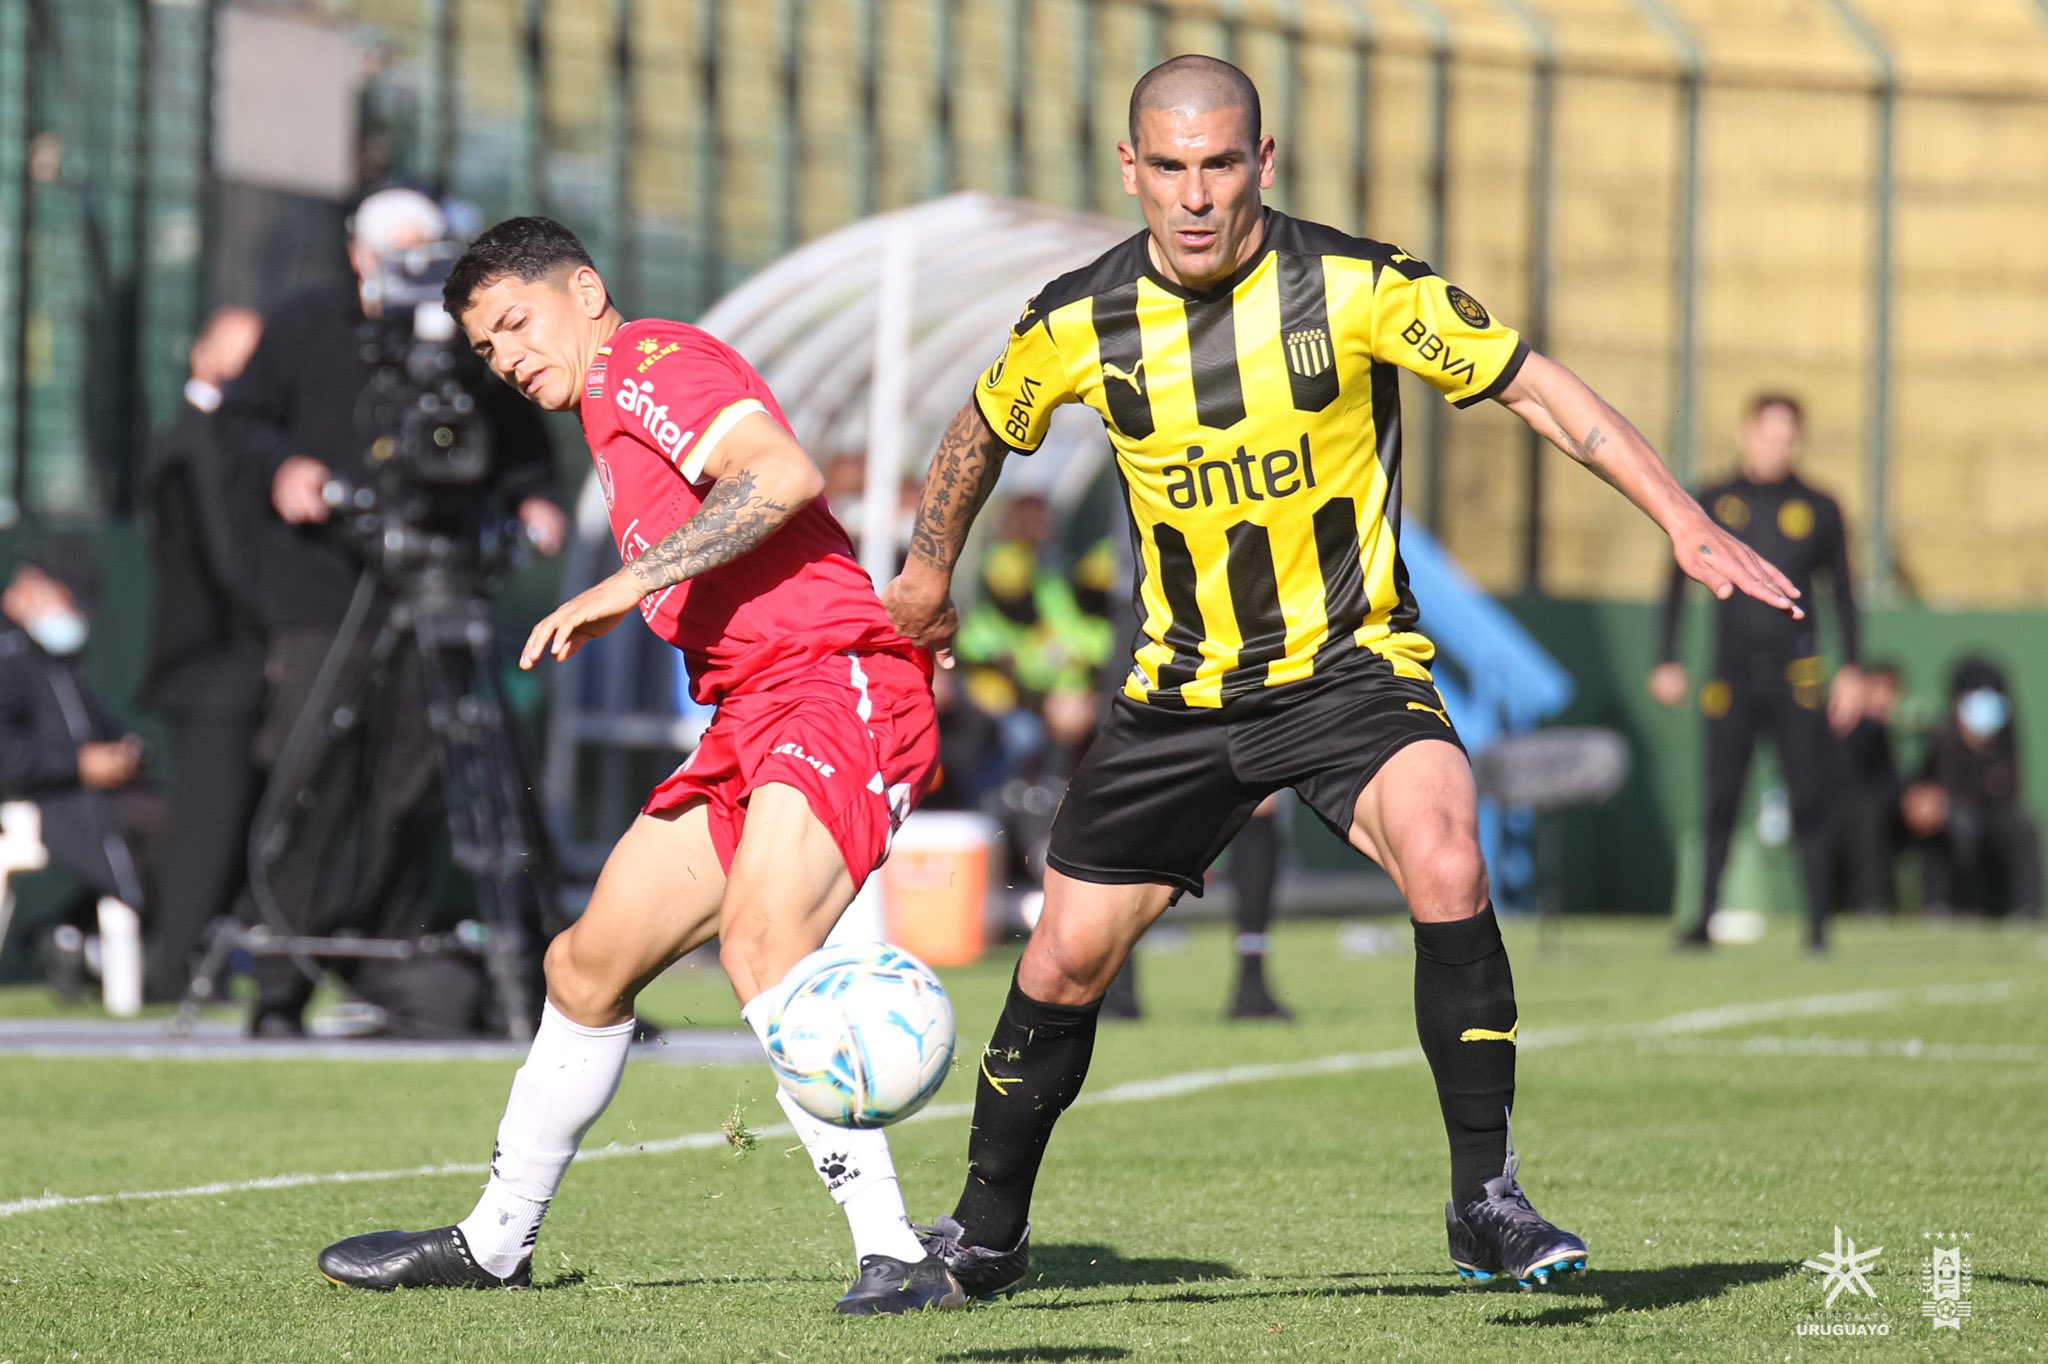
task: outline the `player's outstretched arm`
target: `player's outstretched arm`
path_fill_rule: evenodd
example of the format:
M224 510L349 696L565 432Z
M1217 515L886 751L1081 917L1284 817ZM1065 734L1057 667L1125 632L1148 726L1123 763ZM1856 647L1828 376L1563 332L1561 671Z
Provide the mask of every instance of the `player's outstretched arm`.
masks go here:
M1671 538L1675 562L1682 571L1724 600L1739 591L1803 619L1796 589L1781 571L1722 529L1672 475L1641 432L1566 367L1533 351L1498 400L1538 433L1628 497Z
M994 487L1009 448L990 428L972 397L950 422L928 471L905 570L882 591L882 599L899 631L915 643L934 650L943 666L951 665L950 643L958 627L957 613L950 599L951 577L973 521Z
M563 604L532 628L519 662L528 670L545 654L561 662L572 656L583 644L608 632L645 597L735 560L765 541L800 509L823 493L823 478L805 451L780 424L761 411L742 418L719 442L702 467L715 483L690 519L617 572Z

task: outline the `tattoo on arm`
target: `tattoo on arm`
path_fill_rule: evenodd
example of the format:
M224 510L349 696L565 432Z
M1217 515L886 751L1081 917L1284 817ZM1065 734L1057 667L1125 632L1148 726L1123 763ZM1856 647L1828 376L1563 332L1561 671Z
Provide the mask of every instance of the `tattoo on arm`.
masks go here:
M972 400L951 421L929 469L911 543L911 556L930 567L949 574L965 542L970 525L996 483L1009 449L990 429Z
M650 593L670 587L738 558L761 544L790 518L796 508L758 492L755 472L742 469L716 482L697 511L685 523L632 561L629 569Z
M1597 425L1590 429L1583 440L1576 440L1560 427L1558 434L1558 444L1577 461L1619 491L1619 485L1604 461L1596 458L1596 454L1607 442L1607 438Z

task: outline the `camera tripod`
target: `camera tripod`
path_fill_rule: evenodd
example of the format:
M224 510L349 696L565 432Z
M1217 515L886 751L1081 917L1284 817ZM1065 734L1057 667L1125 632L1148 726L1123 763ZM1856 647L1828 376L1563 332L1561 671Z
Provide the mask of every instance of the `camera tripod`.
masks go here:
M275 766L252 832L250 882L261 916L253 927L228 918L218 925L173 1026L190 1028L237 949L259 957L288 957L317 979L320 959L407 959L452 953L481 956L508 1037L529 1038L542 1003L541 951L558 922L558 871L525 760L511 726L475 537L433 533L369 512L355 517L357 538L375 543L375 551L309 701ZM477 920L450 932L401 937L313 936L288 932L270 892L270 873L290 849L298 821L345 759L355 751L409 648L419 667L455 864L476 886ZM385 605L375 638L359 657L357 646L376 604Z

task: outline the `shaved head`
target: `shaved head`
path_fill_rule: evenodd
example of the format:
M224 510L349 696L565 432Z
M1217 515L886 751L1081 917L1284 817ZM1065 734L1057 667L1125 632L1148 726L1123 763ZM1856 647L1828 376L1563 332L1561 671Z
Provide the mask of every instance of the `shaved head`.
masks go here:
M1151 110L1198 116L1234 108L1246 114L1248 142L1256 145L1262 134L1260 101L1256 88L1244 72L1229 63L1206 55L1191 54L1173 57L1143 75L1133 88L1128 112L1129 134L1133 146L1137 144L1140 115Z

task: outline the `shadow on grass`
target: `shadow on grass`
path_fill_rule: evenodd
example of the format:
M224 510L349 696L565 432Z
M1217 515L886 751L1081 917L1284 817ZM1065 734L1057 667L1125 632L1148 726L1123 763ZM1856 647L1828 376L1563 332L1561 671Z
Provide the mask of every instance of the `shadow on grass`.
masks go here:
M1094 1244L1033 1245L1028 1288L1141 1287L1238 1278L1236 1269L1222 1262L1174 1258L1128 1258L1110 1246Z
M1011 1350L955 1350L950 1354L936 1354L933 1358L942 1364L966 1363L968 1359L978 1364L1003 1364L1012 1360L1018 1364L1066 1364L1071 1360L1128 1360L1130 1353L1121 1346L1017 1346Z
M1467 1285L1457 1281L1418 1282L1408 1275L1350 1273L1316 1276L1312 1283L1290 1284L1287 1278L1218 1285L1214 1291L1197 1287L1137 1299L1146 1303L1216 1304L1264 1299L1349 1298L1353 1297L1442 1298L1495 1294L1503 1305L1531 1304L1550 1299L1565 1299L1534 1314L1499 1317L1496 1324L1513 1327L1583 1325L1618 1312L1663 1310L1711 1300L1737 1288L1775 1281L1797 1271L1784 1261L1704 1264L1633 1270L1593 1270L1524 1296L1505 1284ZM1133 1283L1127 1279L1090 1279L1084 1270L1031 1284L1032 1288L1091 1288ZM1010 1304L1010 1310L1058 1310L1101 1305L1100 1300L1035 1300L1029 1295ZM1233 1279L1226 1266L1213 1265L1203 1277ZM1201 1264L1197 1262L1162 1261L1134 1264Z

